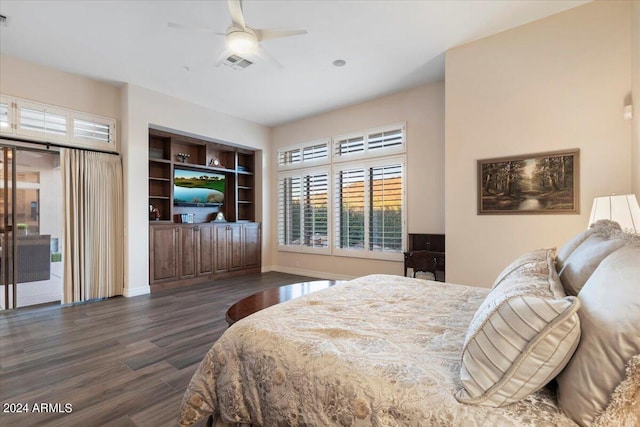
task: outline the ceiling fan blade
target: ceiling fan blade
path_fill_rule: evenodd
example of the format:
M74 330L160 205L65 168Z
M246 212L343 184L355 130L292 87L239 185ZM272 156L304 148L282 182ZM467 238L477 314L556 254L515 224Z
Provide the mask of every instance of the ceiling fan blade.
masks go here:
M206 28L193 26L179 23L169 22L167 27L179 29L184 29L198 32L226 36L226 34L217 32L215 30Z
M269 40L272 39L281 38L299 35L307 34L307 30L287 30L265 29L255 29L256 36L259 41Z
M263 48L259 46L258 49L255 54L260 58L267 61L271 63L278 68L281 69L283 68L283 65L272 56Z
M228 57L232 55L232 54L231 50L227 49L225 49L219 56L214 63L215 67L219 67Z
M246 28L245 19L244 21L242 6L242 0L228 0L228 5L232 21L235 26L244 29Z

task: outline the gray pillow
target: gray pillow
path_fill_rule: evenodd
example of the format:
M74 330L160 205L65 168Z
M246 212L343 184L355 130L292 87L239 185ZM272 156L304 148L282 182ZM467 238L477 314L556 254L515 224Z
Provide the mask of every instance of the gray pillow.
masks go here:
M556 260L556 268L558 272L560 272L565 263L576 248L595 232L595 228L591 227L576 235L568 241L557 251Z
M640 351L640 243L632 243L617 250L603 260L578 294L582 307L579 312L582 334L580 342L570 362L557 378L559 403L564 412L581 425L590 425L596 416L605 409L612 393L625 377L625 363Z
M566 296L556 273L552 251L548 251L545 262L527 264L510 272L489 294L476 312L468 329L463 349L460 378L463 388L456 395L457 400L464 403L496 407L507 405L523 398L544 386L565 366L577 345L580 337L580 327L577 312L579 304L578 298Z
M616 250L628 243L627 241L619 237L619 233L612 235L592 234L574 250L565 263L559 274L560 279L563 284L565 290L568 295L577 295L581 289L603 259Z

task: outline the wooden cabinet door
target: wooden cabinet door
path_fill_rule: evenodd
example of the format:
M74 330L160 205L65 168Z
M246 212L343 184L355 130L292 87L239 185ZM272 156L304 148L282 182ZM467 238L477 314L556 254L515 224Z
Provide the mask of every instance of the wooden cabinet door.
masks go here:
M251 223L247 224L243 224L243 246L244 250L243 257L243 268L255 268L261 266L261 231L259 223Z
M197 271L197 276L210 275L214 273L214 244L215 240L214 227L208 224L199 226L199 232L197 240L197 252L198 256Z
M228 265L230 271L235 271L243 268L243 259L242 255L243 253L242 224L229 224L227 229L228 249Z
M228 254L227 224L217 224L213 226L214 232L214 263L215 273L223 273L229 271Z
M186 279L196 277L196 242L197 232L198 234L197 226L181 226L179 236L179 245L180 249L179 254L179 279Z
M150 227L150 284L158 283L177 280L178 276L178 243L179 227L172 225L165 225L161 226L155 225Z

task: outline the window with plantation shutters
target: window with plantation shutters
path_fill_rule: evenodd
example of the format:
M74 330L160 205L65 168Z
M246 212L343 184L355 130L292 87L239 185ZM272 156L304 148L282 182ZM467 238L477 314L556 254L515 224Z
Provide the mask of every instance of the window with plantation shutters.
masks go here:
M328 158L328 143L321 143L323 144L311 145L313 146L304 147L302 157L303 162L306 162L319 159L324 159Z
M278 153L278 184L279 188L278 241L281 250L389 260L402 260L406 230L405 170L406 124L400 123L350 133L328 139L281 149Z
M85 147L105 151L117 152L116 139L116 120L26 100L2 95L0 99L0 132L13 134L26 139L60 143L62 145Z
M386 131L382 131L373 133L367 136L368 146L368 150L378 150L382 149L402 146L404 143L404 133L403 128L397 128Z
M400 253L403 248L404 224L404 207L403 172L404 159L397 158L370 163L357 167L345 166L335 172L335 246L338 254L348 254L355 251L363 254L382 253L395 254Z
M364 153L366 144L364 136L358 136L354 137L350 137L342 139L338 139L335 144L335 154L338 156L343 156L355 153Z
M113 124L108 122L105 120L97 120L87 116L82 118L78 117L73 117L73 139L91 141L101 143L110 143L114 140L113 129Z
M290 149L292 150L283 151L279 153L279 165L293 165L301 163L301 152L300 148Z
M334 156L336 161L347 161L357 158L364 158L387 155L404 152L405 150L405 123L399 123L378 128L366 130L345 135L339 136L333 138Z
M316 165L330 162L329 161L329 139L306 143L295 147L288 147L283 149L278 152L278 167L282 169L287 169L291 168L304 167L311 165Z
M67 118L65 112L57 109L36 104L23 102L18 105L17 111L18 115L16 132L18 135L35 136L45 136L53 140L67 140Z
M279 181L279 222L278 227L279 245L296 248L328 248L329 241L328 236L329 227L328 204L328 189L329 174L325 171L319 171L302 175L282 176Z

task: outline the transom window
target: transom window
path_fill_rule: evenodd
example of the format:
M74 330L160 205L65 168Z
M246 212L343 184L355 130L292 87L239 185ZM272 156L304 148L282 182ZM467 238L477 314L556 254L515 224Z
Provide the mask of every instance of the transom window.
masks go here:
M117 151L116 138L116 120L93 115L72 110L12 97L0 96L0 133L23 137L27 139L51 141L72 146L80 146L107 151Z
M283 149L278 152L278 165L280 169L295 167L300 167L315 164L329 163L329 139L322 140L310 142L296 146Z

